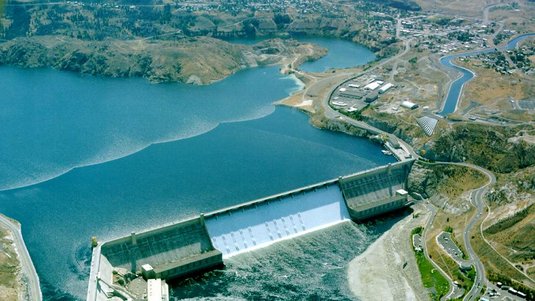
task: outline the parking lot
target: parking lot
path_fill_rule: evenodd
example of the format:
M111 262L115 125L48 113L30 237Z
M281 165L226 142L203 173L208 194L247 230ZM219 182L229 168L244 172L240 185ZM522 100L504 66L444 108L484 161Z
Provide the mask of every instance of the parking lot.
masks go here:
M442 248L457 262L462 262L466 261L463 258L463 253L453 240L452 241L451 233L447 232L441 232L437 237L437 241Z
M484 294L480 300L487 300L512 301L516 301L527 300L517 295L512 294L508 291L509 287L507 286L503 286L499 287L492 283L489 283L486 293Z
M413 246L416 251L421 251L423 250L422 239L420 234L414 234L413 237Z
M518 102L518 103L521 109L530 110L535 110L535 100L522 100Z

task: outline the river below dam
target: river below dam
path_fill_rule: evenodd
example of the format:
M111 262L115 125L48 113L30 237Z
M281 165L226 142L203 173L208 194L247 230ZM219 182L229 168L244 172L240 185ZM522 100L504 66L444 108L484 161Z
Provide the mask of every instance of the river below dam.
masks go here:
M46 69L27 70L0 66L1 88L0 106L0 212L21 222L23 234L40 278L45 300L80 300L85 298L90 260L90 236L105 240L170 223L198 214L393 162L393 158L382 154L379 146L365 139L317 129L309 125L307 116L297 110L274 106L273 102L285 97L300 87L294 78L279 74L277 67L256 68L242 71L224 80L208 86L194 86L182 84L151 84L143 79L115 79L86 76ZM230 259L225 269L173 283L172 295L181 298L227 297L233 299L301 299L305 297L340 300L354 299L347 288L345 277L347 263L369 245L390 222L379 225L358 225L347 223ZM346 55L371 57L369 50L345 41Z

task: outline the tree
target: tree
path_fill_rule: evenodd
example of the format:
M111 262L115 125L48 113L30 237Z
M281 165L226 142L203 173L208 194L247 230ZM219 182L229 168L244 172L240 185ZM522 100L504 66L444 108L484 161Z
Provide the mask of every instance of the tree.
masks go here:
M168 3L164 5L164 6L160 20L160 21L162 24L167 23L171 20L172 13L171 12L171 7L169 3Z

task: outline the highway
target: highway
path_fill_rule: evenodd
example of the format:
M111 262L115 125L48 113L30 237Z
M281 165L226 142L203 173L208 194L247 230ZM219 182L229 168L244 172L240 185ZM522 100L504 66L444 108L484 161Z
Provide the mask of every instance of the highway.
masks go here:
M27 281L27 287L28 291L27 300L38 301L42 301L42 294L40 288L40 284L38 276L23 239L20 227L16 224L4 216L0 214L0 224L7 229L13 234L13 239L19 255L19 259L21 267L22 272L25 277L22 278Z

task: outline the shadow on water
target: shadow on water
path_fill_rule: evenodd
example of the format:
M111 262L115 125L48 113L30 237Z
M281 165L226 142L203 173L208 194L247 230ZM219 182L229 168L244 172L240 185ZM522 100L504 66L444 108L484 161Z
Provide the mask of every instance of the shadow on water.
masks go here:
M347 269L349 262L362 253L375 241L398 222L412 213L412 209L405 209L370 220L363 223L345 222L332 227L278 243L269 247L239 255L226 260L223 268L188 278L169 282L172 289L171 296L177 300L182 299L204 300L208 299L251 300L358 300L350 291L347 282Z

